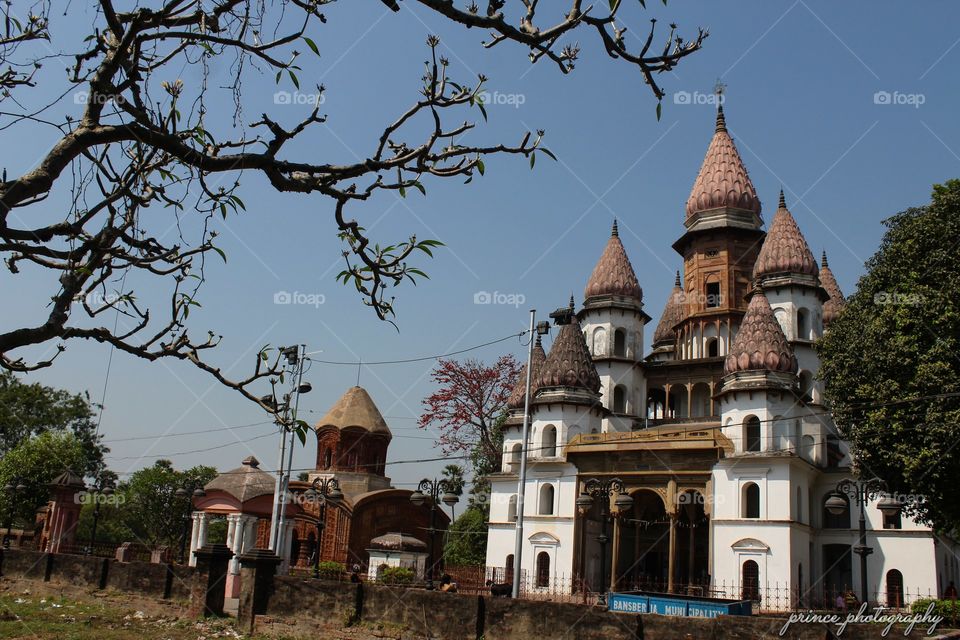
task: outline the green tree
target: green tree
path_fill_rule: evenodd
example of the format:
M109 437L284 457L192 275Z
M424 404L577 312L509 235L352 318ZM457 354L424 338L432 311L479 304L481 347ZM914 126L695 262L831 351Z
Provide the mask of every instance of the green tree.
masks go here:
M960 305L956 293L960 288L960 261L956 258L960 239L960 180L934 186L931 204L901 212L884 222L888 227L878 252L867 262L867 272L858 283L857 290L818 345L827 396L842 434L853 441L856 463L863 475L877 475L907 500L906 511L921 520L945 528L955 528L960 521L960 502L956 495L960 466Z
M32 526L37 509L47 503L50 497L49 483L66 469L82 470L88 459L83 443L70 431L61 430L48 430L27 437L0 458L0 488L8 483L25 485L26 491L12 497L14 524ZM11 505L11 497L5 492L0 492L0 514L6 519Z
M475 565L485 565L486 557L487 527L487 514L480 508L470 507L452 523L448 532L448 536L444 551L445 563L450 566Z
M90 475L103 467L103 456L109 450L102 445L96 431L96 406L90 402L89 394L72 394L66 391L35 383L27 384L8 371L0 370L0 456L5 456L26 438L49 431L70 432L81 443L85 452L83 461L73 470L80 475Z
M163 544L175 546L181 541L184 525L184 519L192 508L190 498L175 495L177 488L188 488L192 485L203 486L217 476L216 468L200 465L184 471L175 470L170 460L157 460L154 465L134 472L126 483L120 485L119 492L123 497L123 504L119 507L125 526L133 537L132 541L150 545Z

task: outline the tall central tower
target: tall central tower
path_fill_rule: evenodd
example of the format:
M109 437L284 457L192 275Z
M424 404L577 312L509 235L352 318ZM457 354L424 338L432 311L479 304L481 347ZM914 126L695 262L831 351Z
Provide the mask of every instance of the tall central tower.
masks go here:
M673 248L683 257L684 272L681 284L683 296L683 319L676 327L676 358L682 360L723 357L727 354L747 307L746 294L750 291L753 269L763 238L760 200L726 126L722 106L717 113L715 132L686 205L685 234L674 243Z

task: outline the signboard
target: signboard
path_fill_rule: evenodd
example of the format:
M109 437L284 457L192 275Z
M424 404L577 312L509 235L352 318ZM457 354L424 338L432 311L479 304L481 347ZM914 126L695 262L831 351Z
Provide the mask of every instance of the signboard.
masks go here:
M608 611L620 613L652 613L664 615L713 618L722 615L752 615L752 602L666 594L634 592L636 593L611 593L607 595Z

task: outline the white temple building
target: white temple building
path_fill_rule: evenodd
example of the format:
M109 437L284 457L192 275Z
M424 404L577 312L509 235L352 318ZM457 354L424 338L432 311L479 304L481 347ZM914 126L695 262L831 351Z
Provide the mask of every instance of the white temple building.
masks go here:
M753 599L774 607L833 603L837 594L860 591L860 557L854 553L861 507L850 497L839 516L824 506L844 478L854 478L847 443L840 438L823 399L814 344L845 304L825 254L819 265L783 198L765 231L760 201L719 109L714 134L686 205L683 233L673 246L682 259L682 268L654 332L650 353L643 354L645 327L651 318L644 311L642 291L615 225L585 289L583 305L554 312L557 328L549 354L537 343L532 364L533 395L524 497L522 568L525 589L564 590L643 589ZM918 594L936 597L958 578L958 543L897 513L887 515L878 507L896 505L895 497L880 494L867 502L868 590L872 601L901 606ZM493 475L486 564L513 569L525 375L510 398L502 472ZM616 506L616 490L606 499L583 500L588 481L606 482L619 479L633 504Z

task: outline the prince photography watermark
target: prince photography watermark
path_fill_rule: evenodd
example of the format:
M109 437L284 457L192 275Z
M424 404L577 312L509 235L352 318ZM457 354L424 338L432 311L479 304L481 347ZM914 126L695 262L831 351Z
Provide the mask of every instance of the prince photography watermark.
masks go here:
M868 603L863 603L857 612L852 612L845 615L837 613L819 613L811 611L792 613L779 632L779 636L784 637L792 624L809 624L832 625L837 626L836 637L841 637L850 623L858 623L881 624L885 625L881 632L881 637L887 637L896 623L906 625L903 632L903 636L909 636L915 627L924 624L927 637L932 635L939 624L943 621L944 617L933 614L934 602L930 604L924 613L901 613L883 606L877 606L872 613L867 614Z

